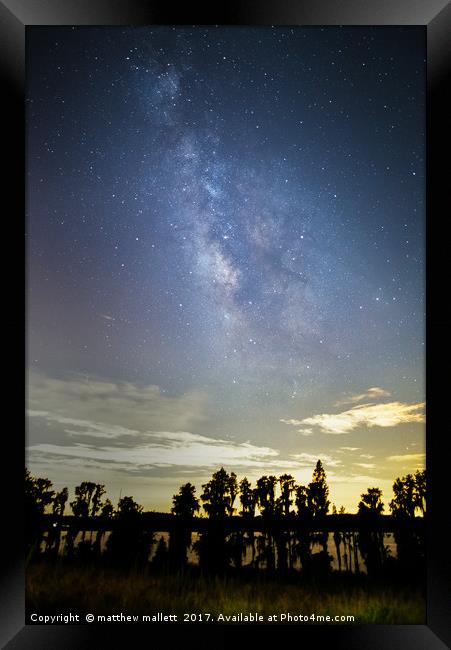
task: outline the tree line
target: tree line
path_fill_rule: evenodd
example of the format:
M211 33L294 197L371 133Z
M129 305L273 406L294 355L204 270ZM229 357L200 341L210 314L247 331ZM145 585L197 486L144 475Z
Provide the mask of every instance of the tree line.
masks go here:
M171 513L178 525L171 532L168 543L162 537L154 551L151 564L155 567L180 568L187 564L188 549L193 548L202 567L210 571L224 570L232 566L240 570L246 557L251 556L250 567L282 572L293 570L297 561L305 575L330 572L332 559L328 547L329 532L322 530L314 532L315 522L321 522L329 514L345 514L344 508L331 507L326 473L319 459L308 485L298 485L291 474L263 476L257 480L254 488L246 477L239 481L236 474L221 468L204 484L199 499L194 485L186 482L173 497ZM376 487L368 488L358 503L358 518L366 525L358 532L333 532L333 538L339 570L359 572L362 558L368 574L374 574L388 567L407 570L424 562L424 539L410 524L417 514L426 515L426 472L419 470L393 481L393 498L389 503L389 510L396 521L404 523L394 532L398 558L392 558L384 541L384 534L376 524L383 513L382 491ZM105 485L85 481L75 488L75 499L69 503L75 522L67 530L64 551L66 556L90 559L102 557L116 564L149 563L150 549L154 543L154 534L144 530L142 525L143 507L130 496L120 498L116 507L105 496ZM50 479L33 477L27 469L25 475L26 531L27 550L30 556L59 554L61 526L68 500L68 488L56 492ZM212 524L193 545L188 522L203 511ZM87 540L85 526L81 531L81 540L75 548L75 539L78 533L76 521L94 517L103 524ZM264 532L257 535L245 524L259 515L265 523ZM242 518L243 529L227 531L225 522L236 515ZM296 522L310 522L313 532L296 531ZM45 513L53 514L54 526L46 531ZM292 523L294 530L275 525L283 521ZM112 530L103 549L102 541L107 530Z

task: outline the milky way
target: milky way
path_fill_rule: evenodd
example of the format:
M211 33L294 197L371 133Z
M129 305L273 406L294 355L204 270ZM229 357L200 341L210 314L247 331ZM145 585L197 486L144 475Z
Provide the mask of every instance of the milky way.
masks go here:
M179 423L196 435L269 445L286 454L328 454L332 443L304 428L304 436L288 424L330 413L345 395L367 394L369 408L381 399L393 404L421 404L424 391L424 163L425 87L424 36L422 28L153 28L34 28L29 33L27 95L29 283L29 367L37 381L101 381L151 387L170 401L196 395L195 420ZM376 469L384 456L420 444L422 432L403 424L395 445L389 430L381 429ZM38 416L33 443L56 442ZM357 447L367 446L374 429L360 429ZM154 425L160 431L170 427L163 419ZM71 441L60 436L57 443L66 448ZM34 402L36 413L49 406ZM75 417L61 410L58 417Z

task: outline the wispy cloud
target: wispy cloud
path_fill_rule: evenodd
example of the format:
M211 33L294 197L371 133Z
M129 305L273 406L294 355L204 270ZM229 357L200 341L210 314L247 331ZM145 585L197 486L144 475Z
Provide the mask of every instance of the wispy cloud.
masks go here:
M92 445L88 445L83 442L73 442L69 445L55 444L32 444L27 451L36 459L52 457L63 462L76 458L83 462L96 462L134 473L146 470L165 467L179 470L183 472L188 469L213 470L221 465L246 472L259 471L274 473L290 471L294 472L307 469L309 476L318 459L317 455L305 453L295 454L287 458L282 458L279 451L270 447L254 445L249 442L239 442L206 436L184 431L174 432L161 431L140 434L133 446ZM325 466L332 467L339 465L341 461L321 453L321 458Z
M392 427L400 424L413 422L420 423L426 420L423 412L425 402L410 404L395 401L381 404L363 404L339 413L324 413L305 418L295 424L314 426L323 433L334 434L345 434L362 427Z
M70 435L81 436L87 436L101 438L118 438L124 436L133 436L138 434L138 431L117 425L95 422L62 416L58 414L45 411L28 410L27 415L31 418L42 418L49 423L55 423L64 425L63 430ZM74 429L67 428L74 427Z
M368 486L372 484L375 480L375 476L368 475L364 475L348 473L338 474L334 475L330 478L329 483L334 484L354 484L354 483ZM378 478L378 480L381 484L382 479Z
M40 420L64 430L70 427L77 430L78 435L92 435L112 438L129 435L136 432L161 429L176 430L188 429L205 420L207 397L205 393L194 391L176 395L169 395L156 385L136 385L129 382L112 382L100 379L87 379L81 376L65 378L52 378L31 371L28 380L28 390L29 428L33 435Z
M297 426L302 425L303 421L294 419L280 419L280 423L281 422L285 424L293 426ZM304 427L297 429L298 433L299 433L304 436L309 436L313 435L314 432L312 428L307 428Z
M316 465L316 463L320 458L324 465L327 465L333 467L340 465L342 461L339 459L335 459L330 456L326 454L317 455L304 452L297 454L293 454L292 457L301 464L311 467Z
M183 431L179 432L151 432L142 435L133 447L101 446L94 447L78 443L68 446L49 444L30 445L29 453L53 454L62 457L75 457L106 462L120 463L133 469L168 466L193 467L214 467L220 464L242 467L264 467L276 460L280 452L268 447L260 447L247 442L241 443L199 435Z
M159 468L180 472L197 468L200 472L212 470L223 464L249 473L260 471L271 473L312 471L318 457L308 454L283 455L276 448L190 431L182 426L187 423L197 426L201 421L205 428L205 395L195 393L169 397L156 386L138 386L127 383L114 383L101 380L87 380L80 378L58 379L32 374L29 383L28 436L29 444L27 450L30 461L42 463L51 458L62 466L76 461L83 466L95 463L105 468L128 472L146 474ZM321 459L331 468L341 462L322 454ZM168 428L155 428L163 424Z
M364 400L369 399L375 400L381 398L389 397L392 395L389 391L379 387L372 387L359 394L355 394L347 396L340 400L335 403L335 406L341 406L343 405L357 403Z
M280 422L290 425L294 426L298 426L302 424L302 420L292 419L280 419Z
M300 428L299 430L298 428L298 433L299 433L304 436L312 436L314 432L312 428Z
M425 453L418 453L414 454L405 454L388 456L386 460L391 461L398 463L411 464L411 463L415 464L424 464L425 460Z

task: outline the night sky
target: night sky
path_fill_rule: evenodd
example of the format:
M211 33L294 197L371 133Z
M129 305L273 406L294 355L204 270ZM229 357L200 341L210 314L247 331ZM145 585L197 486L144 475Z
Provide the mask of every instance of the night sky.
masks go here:
M309 482L317 458L323 459L334 504L355 511L360 493L373 486L382 487L385 504L390 500L393 479L424 466L425 29L392 27L260 28L235 27L63 28L32 27L27 29L28 465L35 474L49 477L58 488L88 479L104 483L112 500L130 493L147 508L166 510L177 487L190 480L199 488L220 465L254 481L263 474L292 473L299 482Z

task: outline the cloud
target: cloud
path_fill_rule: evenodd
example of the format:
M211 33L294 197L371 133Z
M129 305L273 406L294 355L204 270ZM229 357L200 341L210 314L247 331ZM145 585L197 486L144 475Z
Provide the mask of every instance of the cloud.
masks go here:
M389 462L390 461L408 464L413 463L424 464L425 458L425 453L419 453L415 454L394 455L386 457Z
M382 404L363 404L342 412L333 414L328 413L315 415L302 420L300 424L315 426L322 432L332 434L345 434L361 427L392 427L400 424L412 422L420 423L425 421L423 410L425 403L406 404L396 401Z
M205 413L207 402L207 394L196 391L189 392L179 395L169 395L155 385L137 385L127 382L114 382L98 379L89 379L79 376L67 378L53 378L30 371L28 379L28 400L29 434L32 439L40 438L37 420L45 421L51 427L66 430L68 426L76 430L78 435L92 435L99 437L117 438L148 430L179 430L188 429L206 419Z
M282 458L279 451L271 447L200 434L184 428L186 424L195 425L205 420L206 396L197 392L169 397L155 385L139 386L128 383L115 383L102 380L88 380L78 377L65 379L48 377L30 372L28 398L28 442L27 453L31 462L41 464L50 461L65 467L78 463L81 467L95 466L144 475L162 468L178 473L195 468L205 471L213 470L222 464L248 472L260 470L271 473L301 471L308 466L311 470L318 457L302 454ZM331 466L340 462L322 455L325 463Z
M302 429L298 429L298 433L299 433L304 436L310 436L314 433L312 428L300 428Z
M375 464L371 463L352 463L355 465L361 467L365 469L373 469L376 467Z
M364 394L364 398L368 396L371 397L388 397L391 395L390 391L383 389L379 387L373 387L368 389L366 393Z
M353 452L358 450L362 448L358 447L355 447L344 446L340 447L340 450L347 451L349 451Z
M155 467L215 467L221 464L239 467L265 467L269 462L270 466L280 453L268 447L260 447L246 442L240 443L222 439L217 439L184 431L178 432L150 432L141 435L133 447L122 447L108 445L95 447L81 443L65 446L50 444L38 444L29 446L29 453L48 454L57 455L61 457L85 459L107 463L118 463L133 470Z
M302 421L294 419L280 419L280 422L287 424L287 425L298 426L302 424ZM313 429L311 428L300 428L297 433L301 433L301 435L305 436L309 436L313 435Z
M212 471L222 465L243 471L256 470L269 472L292 471L308 468L312 472L319 456L306 453L297 454L285 459L280 457L279 451L269 447L255 445L248 442L237 442L183 431L175 432L162 431L142 433L137 437L134 446L112 446L108 444L97 446L89 445L83 442L74 442L70 445L48 444L33 444L28 447L28 452L34 460L53 458L58 461L73 463L76 458L84 464L98 463L134 473L157 468L169 468L178 469L183 472L193 468ZM320 454L324 465L333 467L340 464L339 460L334 459L327 455Z
M50 423L56 423L76 427L73 429L63 428L69 435L75 435L88 436L102 438L118 438L124 436L137 435L139 431L116 425L95 422L66 417L44 411L29 410L27 413L30 418L42 418Z
M391 393L389 391L379 387L371 387L361 394L357 394L351 395L343 399L336 402L334 406L339 406L356 403L366 399L375 399L387 397L391 397Z
M348 484L354 483L370 485L374 482L376 476L365 475L344 474L340 475L334 475L327 481L331 484L339 484L343 483ZM378 478L378 481L381 483L383 479ZM384 482L388 482L385 479Z
M319 456L307 453L295 454L287 459L280 458L279 451L269 447L259 446L246 442L238 442L181 431L179 432L149 432L140 435L133 447L122 447L106 445L94 446L76 442L68 446L53 444L39 444L29 445L28 453L70 459L77 458L85 460L116 464L130 470L157 467L169 467L214 469L221 465L240 468L251 468L273 470L294 470L306 467L313 468ZM321 454L321 459L325 465L334 467L342 462L327 455Z
M311 454L304 452L299 454L292 454L292 458L293 458L301 464L305 464L307 466L312 466L314 467L319 459L322 461L323 465L326 465L334 467L340 465L342 460L338 459L334 459L328 455L324 454Z

